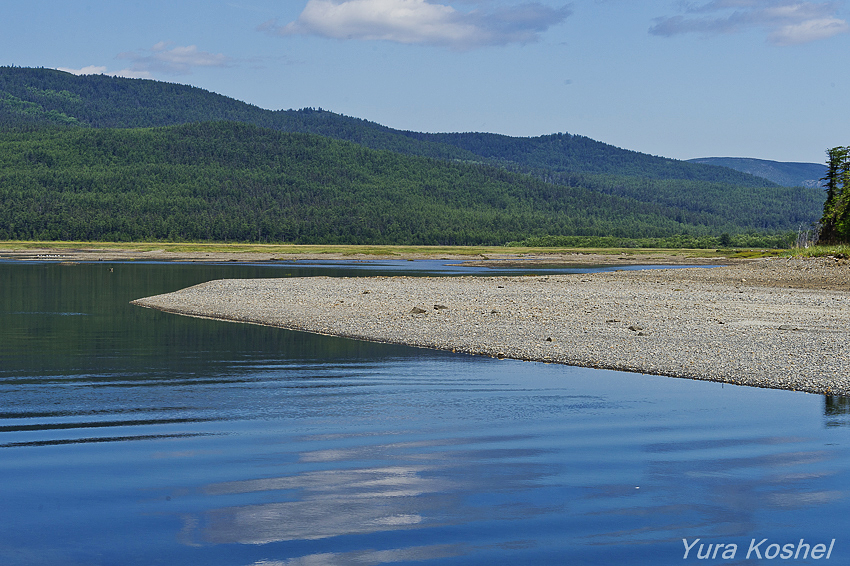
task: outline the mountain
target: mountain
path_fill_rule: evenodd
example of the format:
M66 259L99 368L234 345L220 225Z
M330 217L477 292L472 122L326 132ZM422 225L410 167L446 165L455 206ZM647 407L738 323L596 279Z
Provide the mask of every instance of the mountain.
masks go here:
M822 187L822 178L828 173L825 164L793 162L781 162L749 158L717 157L692 159L688 162L721 166L764 178L782 186L800 186L814 188Z
M824 200L823 190L803 187L783 187L762 178L720 166L679 161L628 151L578 135L560 134L523 138L484 133L431 134L396 130L371 122L318 109L270 111L194 87L156 81L102 76L77 76L55 70L0 67L0 239L151 239L352 243L493 244L535 236L612 236L634 238L789 232L820 219Z
M763 179L730 169L652 156L619 148L578 135L558 134L535 137L515 137L484 133L431 134L397 130L371 122L318 109L286 110L267 110L195 87L150 80L121 78L102 75L77 76L57 70L8 67L0 67L0 126L53 125L104 128L155 127L207 121L235 121L288 132L312 133L353 142L374 149L384 149L410 155L496 164L545 177L549 173L577 172L615 174L664 179L686 179L754 187L772 186Z
M635 237L672 235L699 229L698 223L725 221L721 218L639 202L627 197L601 194L587 188L558 186L496 167L407 156L312 134L286 133L235 122L209 122L159 128L113 129L62 129L0 133L0 239L89 240L193 240L371 244L493 244L550 234Z
M653 156L620 148L582 136L563 133L526 138L484 133L457 133L431 134L403 132L408 136L421 140L454 146L503 165L520 167L527 171L576 172L610 174L662 179L680 179L731 184L754 187L767 187L773 185L763 179L722 167L689 163L685 161Z

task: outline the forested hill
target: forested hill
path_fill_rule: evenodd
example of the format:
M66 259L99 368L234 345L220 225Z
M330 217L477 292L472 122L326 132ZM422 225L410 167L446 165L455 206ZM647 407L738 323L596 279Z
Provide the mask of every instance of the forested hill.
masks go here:
M458 147L498 163L522 165L530 171L548 170L557 173L572 172L598 173L661 179L679 179L758 187L766 187L775 184L765 179L721 166L697 164L684 161L652 156L634 151L626 150L579 135L555 134L526 138L484 133L457 133L429 134L405 132L410 137Z
M14 126L60 125L101 128L151 127L224 120L248 123L281 131L312 133L354 142L373 149L384 149L406 154L453 160L493 163L557 182L563 173L599 173L660 179L683 179L751 187L772 186L765 179L725 168L657 157L622 149L578 135L558 134L527 138L481 133L431 134L396 130L371 122L316 109L270 111L195 87L149 80L120 78L101 75L78 76L50 69L0 67L0 128Z
M212 121L232 121L252 124L281 131L311 133L355 142L368 147L444 159L479 160L479 156L452 146L419 141L372 122L314 109L271 111L195 87L151 80L118 78L104 75L77 76L56 70L9 67L0 67L0 128L51 125L102 128L124 128L153 127Z
M0 239L89 240L199 240L316 243L402 244L502 244L509 241L551 235L658 237L688 233L693 235L792 230L800 212L812 206L800 189L746 188L720 199L728 186L700 184L698 198L693 187L667 181L586 177L579 186L560 186L491 166L407 156L312 134L285 133L233 121L152 128L123 129L51 128L0 132ZM647 203L635 198L645 192L656 193L663 202Z
M713 223L722 219L679 211L684 225L669 208L639 203L627 197L603 195L587 189L557 186L495 167L406 156L311 134L283 133L231 121L146 129L54 129L0 133L0 239L171 240L260 241L308 243L457 244L499 244L533 235L565 234L645 236L682 233L706 221Z
M317 109L270 111L194 87L148 80L74 75L54 70L0 67L0 239L150 239L311 242L316 243L495 244L541 236L615 236L629 238L789 232L819 220L825 197L820 188L786 187L729 168L672 160L620 149L582 136L563 134L526 138L481 133L431 134L403 131Z
M764 178L783 186L819 187L823 185L823 179L827 174L826 164L818 163L782 162L749 158L723 157L689 159L690 162L715 165L729 168Z

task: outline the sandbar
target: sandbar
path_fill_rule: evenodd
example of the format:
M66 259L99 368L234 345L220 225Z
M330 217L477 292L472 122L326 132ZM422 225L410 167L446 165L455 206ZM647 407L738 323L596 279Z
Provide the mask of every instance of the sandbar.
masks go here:
M388 277L237 279L212 281L172 293L132 301L136 305L184 315L273 326L286 329L510 359L563 364L832 395L850 395L850 348L846 347L850 323L850 266L845 260L776 258L716 267L679 268L539 276Z

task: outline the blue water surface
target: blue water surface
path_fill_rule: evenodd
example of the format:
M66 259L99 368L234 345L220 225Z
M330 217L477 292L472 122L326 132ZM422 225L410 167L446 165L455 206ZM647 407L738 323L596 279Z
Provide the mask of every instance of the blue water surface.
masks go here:
M819 564L826 560L746 557L749 544L766 538L761 554L772 544L833 543L828 564L849 564L850 404L848 399L635 374L469 356L172 315L128 305L130 300L218 278L396 273L460 274L462 267L403 262L252 265L4 263L0 270L0 565L238 565L242 566L408 564ZM697 559L698 543L686 559L684 543L698 539L704 544L738 544L735 559Z

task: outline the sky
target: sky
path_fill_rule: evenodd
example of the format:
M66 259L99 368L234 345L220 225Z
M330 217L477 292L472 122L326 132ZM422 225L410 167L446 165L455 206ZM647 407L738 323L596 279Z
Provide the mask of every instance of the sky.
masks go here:
M79 74L91 73L160 80L196 86L268 109L319 108L400 129L430 132L488 132L517 136L535 136L560 132L582 135L626 149L677 159L717 156L750 157L780 161L824 163L827 148L850 144L850 1L762 0L406 0L25 0L5 0L0 11L0 65L55 68Z

